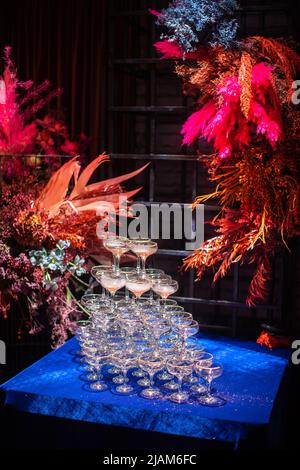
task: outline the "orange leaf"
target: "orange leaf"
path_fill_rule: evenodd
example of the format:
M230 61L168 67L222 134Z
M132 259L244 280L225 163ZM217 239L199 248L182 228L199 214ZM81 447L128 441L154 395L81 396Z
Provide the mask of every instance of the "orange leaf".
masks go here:
M140 173L146 168L147 168L150 163L147 163L147 164L137 170L134 171L130 173L113 178L105 180L101 182L92 184L88 186L86 186L84 193L88 193L93 192L93 193L101 191L103 192L108 190L109 188L117 186L122 183L136 176Z
M67 194L70 182L73 176L76 182L80 168L77 157L75 157L66 163L53 175L35 203L35 207L36 207L38 211L49 211L53 205L54 206L63 202Z
M93 160L82 172L70 196L70 200L77 196L81 194L85 189L86 185L94 172L97 168L99 166L103 163L109 161L109 156L104 153L103 153Z
M101 195L99 198L79 199L72 201L71 204L75 207L78 212L89 211L96 211L103 207L107 207L111 206L115 209L119 208L120 204L120 197L122 198L122 202L126 200L129 201L129 199L133 197L136 193L143 188L138 188L128 192L124 192L116 194L112 194L105 196Z

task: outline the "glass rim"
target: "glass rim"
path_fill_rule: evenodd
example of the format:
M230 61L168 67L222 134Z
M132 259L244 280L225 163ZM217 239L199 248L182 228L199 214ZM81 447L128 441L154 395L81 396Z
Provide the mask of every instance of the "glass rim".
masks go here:
M124 240L120 238L116 237L117 238L109 238L105 239L103 243L104 245L105 246L110 243L116 243L117 246L117 248L119 243L122 247L126 248L128 243L124 238Z
M219 364L213 364L215 365L208 366L202 365L204 366L199 365L199 369L212 370L220 369L223 370L223 367ZM199 362L201 361L197 361L197 363ZM208 354L210 354L209 352Z
M105 272L113 269L111 265L96 265L91 267L90 272L94 277L97 275L97 272Z
M203 350L202 355L207 357L203 358L198 358L200 359L195 362L198 363L199 361L199 363L203 360L209 359L213 359L213 354L206 351L204 351Z
M148 355L150 356L145 355L144 357L143 355L138 358L138 362L140 362L144 364L151 364L156 363L156 364L160 363L163 364L164 362L164 360L162 358L154 356L155 355ZM149 357L149 360L146 360L143 358L148 357ZM153 360L150 359L152 358Z
M108 273L104 273L102 277L102 279L105 278L117 279L124 280L125 283L125 278L124 278L118 273L114 271L112 271ZM102 295L100 294L99 294L100 296Z
M133 272L137 272L137 268L133 266L132 267L130 266L123 266L125 267L120 267L120 272L126 271L124 272L130 272L132 270Z
M143 283L147 282L147 283L152 285L152 280L146 277L142 277L138 275L134 275L130 276L130 274L126 280L126 282L138 282L140 283L145 282Z
M171 310L171 312L173 308L175 312L177 310L181 311L185 311L185 308L183 306L176 304L172 305L171 303L170 305L166 305L166 310Z
M91 267L91 270L100 269L100 270L104 268L112 268L112 266L110 265L101 264L99 265L95 265Z
M184 310L179 309L176 313L176 310L172 312L173 311L169 312L171 318L174 317L178 316L178 318L189 318L195 321L192 314Z
M156 273L157 273L161 274L159 273L165 274L164 270L157 268L146 268L145 271L146 273L150 271L152 271Z
M167 365L171 365L171 366L184 368L185 367L194 366L194 362L193 360L185 359L182 360L174 358L166 361ZM189 363L185 365L183 364L182 365L178 364L178 363L182 362L181 363L187 363L185 362ZM177 364L176 363L177 361Z
M189 325L190 326L199 326L199 324L197 320L192 319Z
M157 243L152 240L148 238L128 238L127 241L129 244L132 243L150 243L148 242Z
M158 279L156 283L154 279L154 284L162 284L171 285L175 285L175 282L177 286L178 284L179 286L178 281L174 280L172 278L170 279Z
M81 298L82 300L85 296L86 299L87 297L91 298L94 297L92 298L97 298L101 299L100 298L102 299L102 294L83 294Z

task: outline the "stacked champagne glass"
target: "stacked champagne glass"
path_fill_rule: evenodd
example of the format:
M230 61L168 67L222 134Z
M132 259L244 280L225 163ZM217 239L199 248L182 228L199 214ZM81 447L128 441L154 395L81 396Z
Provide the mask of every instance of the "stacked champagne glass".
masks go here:
M200 329L196 320L170 297L178 290L178 282L174 280L162 270L146 267L147 258L155 253L158 248L157 243L149 239L128 239L108 234L104 241L105 248L113 254L113 266L94 266L91 271L92 275L102 287L102 294L85 294L81 300L82 308L87 314L87 320L78 321L77 336L80 346L80 353L85 371L83 378L89 390L99 392L109 389L115 393L128 395L137 394L147 399L166 399L178 403L190 402L213 406L221 406L226 402L214 393L210 384L222 374L222 367L214 362L213 354L205 351L195 336ZM120 258L130 251L137 257L136 266L120 267ZM119 295L123 290L125 295Z

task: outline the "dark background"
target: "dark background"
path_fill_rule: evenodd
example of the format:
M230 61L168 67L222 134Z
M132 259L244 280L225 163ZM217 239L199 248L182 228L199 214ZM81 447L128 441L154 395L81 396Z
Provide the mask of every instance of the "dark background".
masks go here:
M145 188L138 198L144 201L191 202L195 196L209 190L206 172L199 162L176 158L187 151L181 148L179 130L193 104L182 97L180 80L174 75L172 62L159 62L151 44L160 37L152 17L146 10L150 7L159 9L169 3L164 1L138 0L29 0L25 1L11 0L1 7L0 28L0 48L11 44L20 79L33 79L37 84L48 78L54 86L63 88L63 94L50 108L64 118L73 137L83 132L92 139L84 157L88 160L104 150L113 154L112 173L117 174L138 167L150 159L153 165L138 180ZM281 326L286 331L296 336L300 326L299 306L300 246L298 240L292 240L291 245L293 255L279 252L274 263L274 279L267 304L277 308L263 306L250 310L243 305L252 270L244 266L238 273L232 272L212 289L211 284L212 276L208 273L199 285L194 286L193 272L183 275L178 273L182 247L178 242L170 242L159 247L173 252L157 254L154 264L165 269L180 281L180 296L195 299L203 299L203 303L187 302L187 309L191 310L202 325L229 334L257 336L264 321ZM299 42L299 23L300 7L297 1L242 1L240 15L240 36L259 34L274 37L292 37ZM7 339L7 367L0 366L0 373L8 377L49 350L47 340L39 336L17 339L15 318L17 312L11 311L9 321L0 320L0 339ZM178 107L179 112L149 112L149 106L166 107ZM233 300L239 304L237 308L232 306ZM207 218L211 218L212 214L208 209ZM170 156L164 159L155 156Z

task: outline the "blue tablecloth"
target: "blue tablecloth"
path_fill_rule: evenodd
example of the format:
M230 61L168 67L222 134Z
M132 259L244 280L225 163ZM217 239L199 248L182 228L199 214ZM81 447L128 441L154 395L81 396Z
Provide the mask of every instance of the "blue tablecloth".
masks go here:
M206 439L211 439L236 443L255 428L269 424L274 402L288 362L288 350L270 352L254 343L224 338L202 337L198 340L204 345L206 350L212 352L217 361L223 363L224 375L215 381L215 386L228 403L220 408L205 407L195 403L178 405L165 400L147 400L137 396L121 396L111 391L101 392L92 392L86 389L86 384L82 379L83 367L76 352L79 348L76 339L72 339L58 349L52 352L1 386L5 393L6 403L19 411L111 425Z

